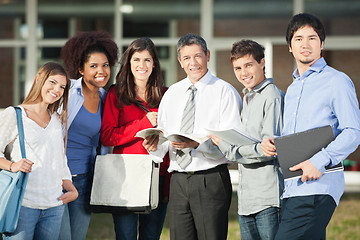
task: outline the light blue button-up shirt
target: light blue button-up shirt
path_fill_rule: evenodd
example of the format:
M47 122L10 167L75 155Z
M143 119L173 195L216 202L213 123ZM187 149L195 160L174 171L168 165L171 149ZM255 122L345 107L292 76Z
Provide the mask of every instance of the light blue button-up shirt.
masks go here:
M284 126L282 135L286 135L328 125L332 126L335 136L335 140L309 159L315 167L324 173L325 167L330 164L330 166L335 165L342 161L357 148L360 142L360 114L358 102L354 86L350 78L345 74L327 65L324 59L320 57L300 78L297 68L293 74L294 81L288 88L285 97ZM320 194L326 194L332 196L337 205L344 190L344 174L342 170L336 172L326 173L318 180L302 183L300 179L294 179L286 180L283 198Z

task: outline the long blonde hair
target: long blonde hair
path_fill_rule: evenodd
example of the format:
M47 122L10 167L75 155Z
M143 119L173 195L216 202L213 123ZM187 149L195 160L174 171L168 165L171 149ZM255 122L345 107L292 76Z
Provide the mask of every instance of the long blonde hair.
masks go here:
M60 116L60 118L65 129L65 145L66 147L67 131L67 120L68 96L70 85L70 81L65 70L60 63L53 62L48 62L41 67L38 71L35 79L33 83L29 92L25 98L22 104L32 104L40 98L42 100L41 91L43 86L45 82L50 76L57 75L66 76L66 86L63 94L61 98L55 102L51 104L49 104L48 109L50 112L52 114L60 109L62 110Z

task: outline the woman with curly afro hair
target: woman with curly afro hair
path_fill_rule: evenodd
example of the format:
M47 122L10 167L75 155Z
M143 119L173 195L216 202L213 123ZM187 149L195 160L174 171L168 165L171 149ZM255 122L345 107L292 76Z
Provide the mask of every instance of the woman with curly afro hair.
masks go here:
M67 41L62 49L61 53L65 68L71 80L71 87L69 92L68 111L68 140L66 153L73 183L79 192L79 196L77 200L67 205L62 222L60 239L73 240L80 240L85 239L89 225L91 213L89 207L94 162L100 135L102 108L106 96L106 92L103 88L107 83L110 77L110 69L118 60L118 49L117 45L113 40L110 34L106 32L81 32ZM102 155L106 153L105 148L101 148Z

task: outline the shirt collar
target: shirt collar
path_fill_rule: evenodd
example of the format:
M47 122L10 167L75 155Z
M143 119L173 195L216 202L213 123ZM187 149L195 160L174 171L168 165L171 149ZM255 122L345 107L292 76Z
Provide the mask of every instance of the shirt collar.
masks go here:
M317 72L318 73L322 71L327 65L327 64L323 57L322 57L317 60L317 61L313 63L301 77L303 79L307 77L313 73L313 72ZM298 72L298 69L296 68L292 75L294 80L299 79L300 79L300 76Z
M208 85L212 78L212 75L209 69L207 69L207 73L198 81L197 81L194 85L198 91L202 89ZM189 88L192 84L193 85L189 78L187 77L184 82L185 83L185 87L184 91L186 92Z
M72 80L73 85L72 88L75 89L76 89L76 91L79 95L83 96L82 91L82 77L80 77L80 78L76 80Z
M261 82L257 85L250 91L246 88L243 89L242 92L244 95L250 92L261 92L264 88L270 84L273 84L273 78L267 78Z
M78 95L84 97L82 91L82 85L83 77L78 78L80 79L75 80L71 80L72 82L72 88L75 89ZM102 88L99 88L98 92L102 102L106 101L105 100L106 95L106 91Z

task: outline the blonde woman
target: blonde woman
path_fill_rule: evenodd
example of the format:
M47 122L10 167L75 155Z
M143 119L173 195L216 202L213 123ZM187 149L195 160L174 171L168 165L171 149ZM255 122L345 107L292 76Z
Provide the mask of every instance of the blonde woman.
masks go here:
M78 193L71 181L71 177L66 158L64 143L64 131L66 123L69 82L65 71L61 65L51 62L42 66L38 72L29 93L21 105L24 130L27 159L21 159L16 114L13 107L6 108L0 115L0 161L0 168L13 172L23 171L29 174L28 180L21 208L17 227L14 233L3 234L3 239L29 240L36 239L55 239L59 234L61 221L64 210L64 204L77 199ZM10 152L10 160L5 158L5 149L8 145ZM60 108L64 109L60 115L56 112Z

